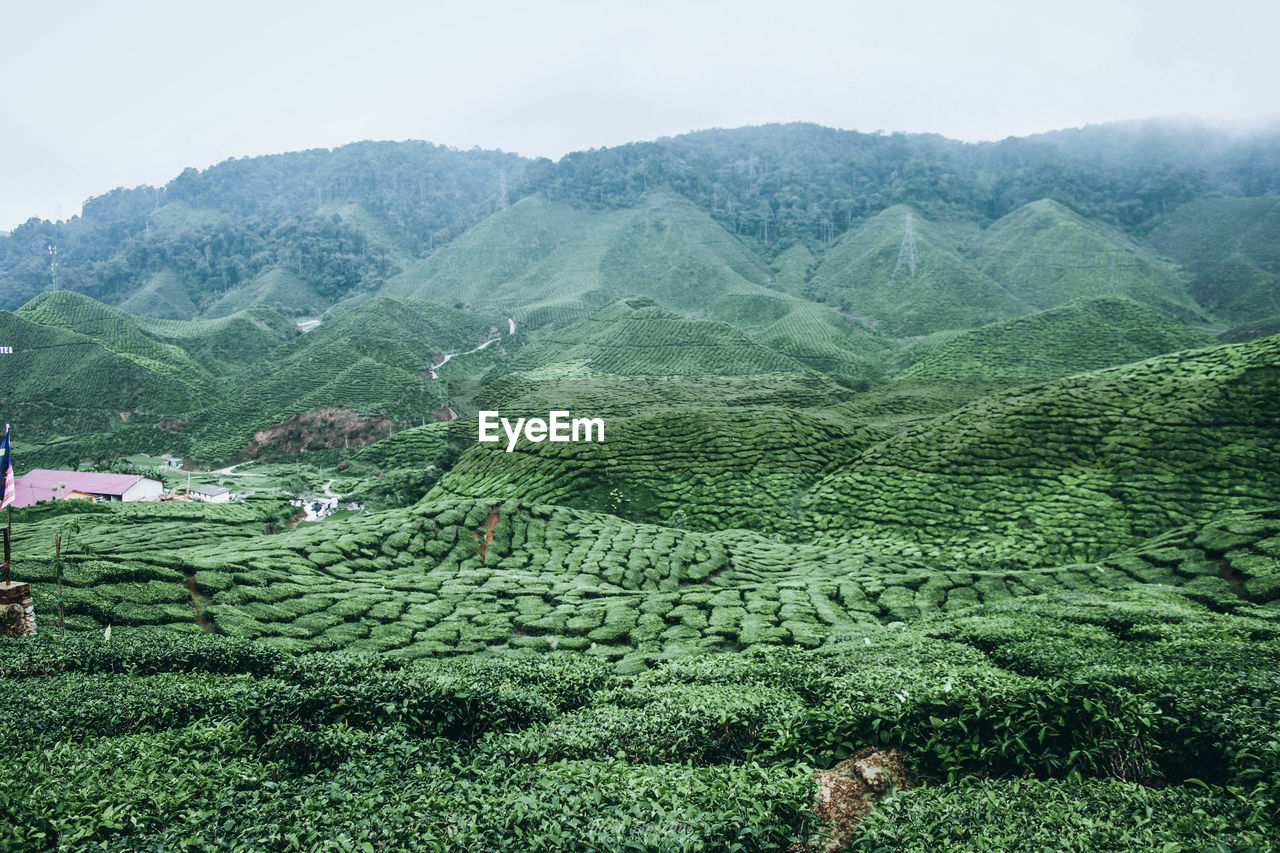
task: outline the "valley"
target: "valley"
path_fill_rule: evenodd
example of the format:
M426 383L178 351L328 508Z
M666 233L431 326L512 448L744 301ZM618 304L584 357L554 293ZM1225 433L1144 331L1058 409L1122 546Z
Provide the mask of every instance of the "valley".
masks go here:
M1273 851L1280 773L1280 255L1273 235L1277 191L1244 193L1226 138L1216 160L1175 129L1154 128L1160 147L1122 126L982 144L773 124L582 152L555 162L409 143L374 143L240 160L91 200L77 219L25 224L0 240L0 384L16 470L112 471L233 488L235 502L47 500L13 511L13 579L30 584L39 633L0 641L0 735L18 771L0 781L0 850L899 850ZM555 413L601 426L588 440L535 440L529 418L556 425ZM336 496L360 506L306 522L294 501ZM45 287L36 246L62 246L58 288ZM1190 176L1153 196L1145 174Z

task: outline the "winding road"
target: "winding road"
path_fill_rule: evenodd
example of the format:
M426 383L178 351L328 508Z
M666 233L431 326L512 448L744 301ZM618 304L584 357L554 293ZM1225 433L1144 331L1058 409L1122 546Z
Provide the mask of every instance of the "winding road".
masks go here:
M487 340L477 347L469 351L461 353L456 353L446 354L440 362L432 365L429 369L433 375L432 378L436 378L436 374L440 368L449 362L452 358L463 355L466 355L483 350L496 341L500 340L500 336ZM513 318L507 317L509 328L508 335L514 334L516 329L516 323Z
M461 353L450 354L446 354L442 361L431 366L430 370L434 373L446 364L454 357L458 356L467 355L484 349L496 341L500 340L500 338L491 338L472 350Z

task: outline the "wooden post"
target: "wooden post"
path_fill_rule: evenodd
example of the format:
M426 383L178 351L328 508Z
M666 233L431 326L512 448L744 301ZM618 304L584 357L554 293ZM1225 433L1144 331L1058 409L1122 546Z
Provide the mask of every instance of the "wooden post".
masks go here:
M11 568L10 564L11 556L11 508L9 514L10 520L10 524L4 528L3 540L4 556L3 564L5 572L5 584L11 584Z
M61 534L55 534L55 559L57 590L57 604L58 622L61 633L65 633L65 629L63 613L62 576L63 574L60 556Z

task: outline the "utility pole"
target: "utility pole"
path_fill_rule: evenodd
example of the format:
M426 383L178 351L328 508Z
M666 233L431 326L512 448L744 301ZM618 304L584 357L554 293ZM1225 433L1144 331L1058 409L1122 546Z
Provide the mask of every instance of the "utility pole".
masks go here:
M51 290L57 290L56 278L57 260L57 249L56 245L50 244L47 249L50 256Z

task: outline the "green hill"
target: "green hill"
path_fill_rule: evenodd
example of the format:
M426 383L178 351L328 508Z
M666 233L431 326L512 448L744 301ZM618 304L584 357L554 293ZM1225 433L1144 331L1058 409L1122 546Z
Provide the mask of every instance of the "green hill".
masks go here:
M197 388L211 384L214 378L208 367L194 359L180 347L162 341L145 331L138 319L122 311L105 305L87 296L69 291L51 291L36 297L17 311L16 315L34 323L71 330L92 339L112 352L136 362L144 369L171 377L175 381Z
M862 376L876 373L891 345L862 329L839 321L823 308L772 288L770 269L739 240L689 202L672 194L647 194L634 208L608 209L580 208L531 196L486 219L457 240L388 282L384 292L503 312L530 327L561 325L588 316L600 307L622 297L639 295L691 316L728 323L819 370Z
M919 335L946 329L972 328L1030 311L1022 301L963 257L963 232L931 222L907 206L899 205L883 211L843 237L825 253L804 290L806 296L838 307L878 330L896 337Z
M439 461L447 448L450 426L446 423L433 423L403 430L362 449L352 458L357 462L381 470L411 469L428 467Z
M779 318L750 332L752 338L765 346L784 354L812 369L827 374L844 383L863 386L883 375L897 351L897 345L884 336L869 330L860 323L814 302L796 300L790 304L790 310Z
M1000 282L1033 309L1046 309L1077 299L1120 296L1144 303L1184 318L1194 318L1199 312L1173 268L1161 263L1119 233L1084 219L1056 201L1044 199L1022 206L986 228L974 242L971 256L979 268Z
M205 170L187 169L163 187L120 188L88 200L80 215L56 224L33 219L0 238L0 306L13 309L51 285L49 245L59 247L57 284L139 314L175 319L223 316L250 307L270 307L292 315L319 313L349 295L374 289L406 259L417 259L457 236L497 208L504 183L520 189L527 159L497 151L461 151L420 141L365 142L333 148L229 159Z
M135 318L139 327L155 338L183 349L196 361L222 378L238 375L255 367L277 347L299 334L294 321L276 312L264 309L252 309L217 319L196 321L153 319L145 317Z
M120 430L130 423L156 423L207 404L213 397L212 388L202 384L199 377L181 377L148 359L114 351L97 340L64 327L43 325L9 312L0 312L0 335L13 352L0 358L0 381L7 422L12 423L16 442L43 444L60 435ZM36 467L30 457L19 460L23 467Z
M215 318L228 316L237 312L254 308L266 308L293 316L305 317L322 314L332 303L332 299L321 294L303 278L294 272L282 267L273 267L264 271L242 286L226 292L201 312L202 316Z
M1179 352L1120 367L1076 375L1029 388L985 397L904 432L864 452L848 469L832 474L806 497L805 508L813 515L806 529L823 540L865 547L887 547L896 539L904 554L954 564L1044 565L1054 561L1094 559L1165 529L1204 519L1215 513L1267 504L1280 488L1280 415L1280 337L1250 343Z
M1214 198L1197 200L1175 210L1152 231L1149 242L1159 250L1184 265L1192 275L1191 290L1200 303L1236 325L1257 324L1280 314L1280 199L1273 197L1253 198Z
M23 446L42 446L74 434L129 433L141 429L151 440L163 442L157 451L171 446L156 429L178 416L215 402L217 381L213 373L184 350L146 331L138 319L77 293L56 291L39 295L16 313L3 312L0 333L14 352L0 359L0 387L10 412L7 418ZM22 460L24 467L33 467L44 458L39 450ZM99 442L104 448L115 443L102 434ZM100 454L90 451L92 442L79 452L93 457Z
M448 422L433 422L400 430L357 451L343 453L344 459L339 465L332 490L342 494L346 500L361 503L375 509L409 506L423 498L463 452L475 446L475 423L459 419Z
M687 317L662 307L644 296L618 301L565 328L546 332L516 357L505 369L511 372L550 376L558 368L577 374L599 376L696 377L715 376L746 376L776 373L808 373L802 365L754 342L739 330L723 323Z
M445 381L434 380L430 368L451 355L448 376L483 373L490 362L462 355L499 336L501 319L410 300L375 299L323 323L310 333L300 335L291 320L261 308L213 320L183 321L133 317L77 293L60 291L43 294L17 312L3 314L3 331L15 353L0 361L6 401L17 409L9 419L30 451L26 463L70 465L85 457L177 450L207 461L230 460L246 448L256 432L267 428L266 441L283 432L293 436L283 447L296 447L310 428L296 418L310 412L326 446L367 443L393 424L435 420L432 410L449 399Z
M772 293L763 286L769 271L746 247L688 202L670 195L652 195L634 208L595 210L529 197L487 218L458 239L387 283L383 292L510 313L525 324L537 326L576 319L617 298L636 293L652 297L666 306L724 319L749 297Z
M1241 324L1225 331L1219 336L1223 342L1235 343L1248 341L1271 335L1280 334L1280 313L1268 317L1264 317L1258 320Z
M805 245L801 244L786 249L773 258L772 264L774 271L770 284L775 288L798 295L803 295L805 286L817 263L814 253Z
M444 382L432 379L429 370L447 355L464 352L498 336L499 319L414 300L396 300L381 296L360 305L277 347L244 377L241 387L204 415L193 430L202 437L209 459L228 459L241 452L257 429L284 426L284 422L305 412L341 410L351 412L339 419L351 422L334 427L332 436L342 447L343 429L361 433L361 443L367 443L368 420L385 421L380 430L395 422L416 424L433 418L432 410L448 400ZM304 429L303 423L289 426Z
M148 276L143 285L116 306L121 310L136 316L151 317L182 320L197 316L200 310L192 300L184 284L172 270L165 269Z
M1273 131L1248 140L1218 130L1151 123L1141 127L1116 125L970 145L931 134L867 134L797 123L700 131L667 139L575 152L554 163L493 151L459 151L419 141L370 142L257 157L232 158L202 171L187 169L163 187L119 188L87 200L80 215L55 223L33 219L0 236L0 307L14 309L52 285L72 289L137 314L177 319L222 315L258 305L303 314L366 295L403 270L417 283L420 265L494 212L518 208L527 201L606 214L643 207L655 196L679 198L760 257L800 246L816 253L892 206L906 204L927 220L978 227L1037 199L1055 198L1090 220L1139 236L1177 205L1218 194L1261 196L1275 188L1276 171L1265 151L1276 141ZM507 242L500 230L487 245L526 255L553 246L559 229L551 222L549 243ZM589 249L569 265L549 261L567 277L601 268ZM436 273L475 272L474 261L442 263ZM629 281L615 290L604 280L610 298L642 290ZM55 283L48 250L51 244L61 248ZM570 302L582 295L569 281ZM438 292L424 297L453 305ZM993 321L989 315L961 326Z
M704 406L782 406L794 408L821 405L850 397L852 393L793 359L759 344L738 329L724 323L688 317L659 306L646 297L630 297L604 307L590 317L561 329L544 331L514 358L494 368L473 393L474 409L494 409L511 414L543 416L552 409L569 409L597 416L624 417L659 411L683 411Z
M1215 339L1155 310L1123 298L1101 298L1068 303L1056 308L954 335L935 347L895 378L907 381L949 381L1022 382L1045 380L1140 360L1163 353L1212 345Z
M882 436L870 431L857 429L830 417L769 406L725 407L709 402L705 405L606 419L605 442L517 444L515 452L505 453L505 445L475 445L443 478L431 495L497 498L561 505L609 513L626 519L710 531L737 527L770 533L795 525L795 505L801 495L826 473L852 463L860 451Z
M500 445L474 445L440 482L434 493L447 496L497 497L578 507L616 514L635 521L674 523L705 531L727 526L773 531L784 525L799 494L830 468L870 442L866 432L819 415L793 411L797 407L823 405L853 396L826 378L761 345L730 325L682 316L643 297L632 297L604 307L587 319L543 334L515 357L495 368L476 394L476 407L498 410L502 417L543 416L553 409L606 419L605 443L521 444L517 453L506 453ZM469 435L474 438L477 421L467 414Z

